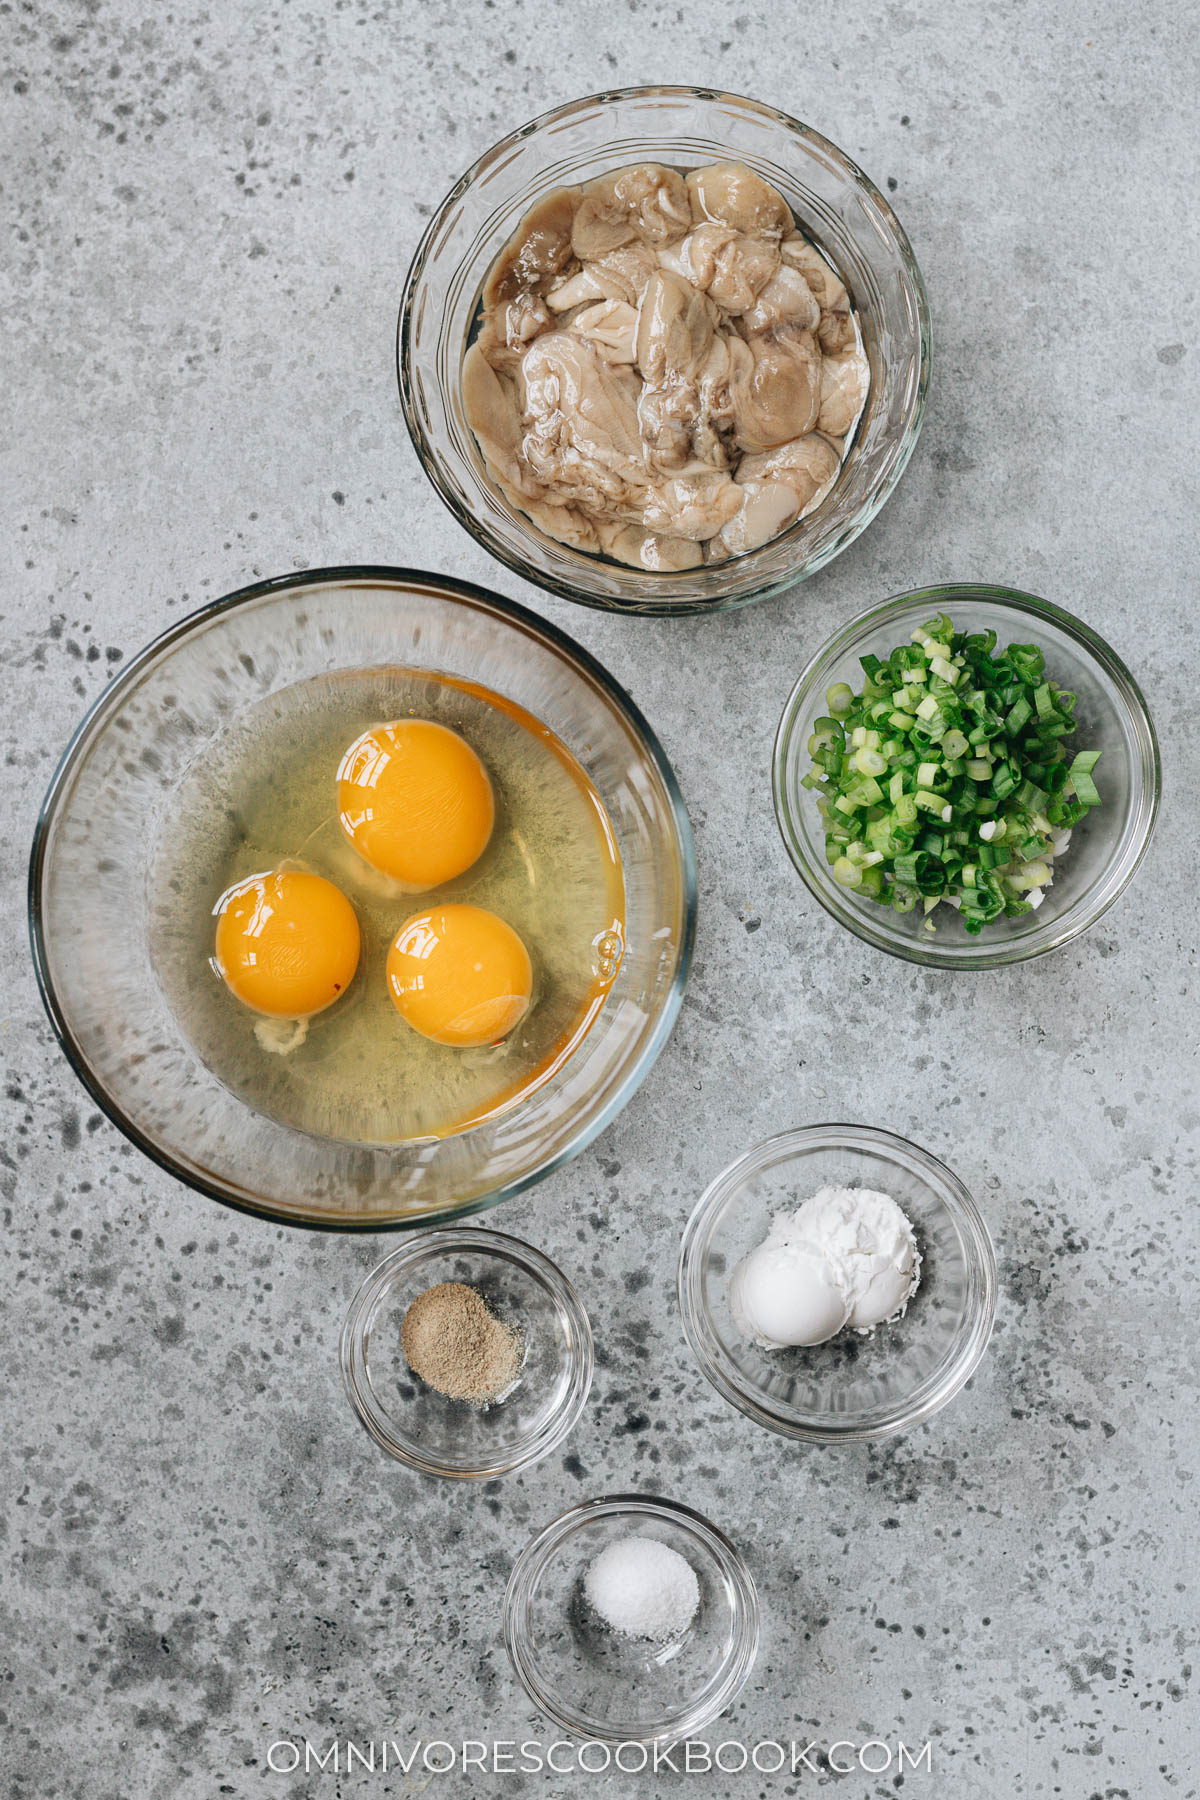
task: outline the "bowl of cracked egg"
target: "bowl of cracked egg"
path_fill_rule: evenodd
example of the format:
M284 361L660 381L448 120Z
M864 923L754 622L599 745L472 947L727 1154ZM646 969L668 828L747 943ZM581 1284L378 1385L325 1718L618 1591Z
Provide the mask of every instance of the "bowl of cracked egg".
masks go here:
M534 1182L590 1142L631 1095L668 1035L682 996L693 932L695 886L690 827L670 768L644 720L604 670L560 632L513 603L465 584L411 571L343 568L264 582L207 606L151 644L105 691L69 745L41 811L31 863L31 932L42 995L61 1043L90 1092L134 1142L177 1177L219 1200L287 1222L344 1229L427 1224L487 1207Z
M399 316L398 367L405 417L421 462L444 502L476 540L521 576L580 603L643 614L720 608L770 597L820 569L865 530L899 480L920 432L930 371L930 328L925 288L908 239L886 199L842 151L805 125L753 100L709 90L656 86L592 96L548 113L491 148L457 183L429 223L409 271Z

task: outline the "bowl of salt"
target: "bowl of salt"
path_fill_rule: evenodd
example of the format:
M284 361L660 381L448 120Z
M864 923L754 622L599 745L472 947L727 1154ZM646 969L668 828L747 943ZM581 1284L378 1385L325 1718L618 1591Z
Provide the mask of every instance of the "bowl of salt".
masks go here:
M626 1495L593 1499L570 1509L541 1530L520 1555L510 1578L505 1605L505 1641L517 1675L540 1710L562 1728L588 1740L664 1746L696 1736L732 1703L752 1670L759 1641L759 1608L754 1582L740 1553L718 1528L694 1510L664 1498Z

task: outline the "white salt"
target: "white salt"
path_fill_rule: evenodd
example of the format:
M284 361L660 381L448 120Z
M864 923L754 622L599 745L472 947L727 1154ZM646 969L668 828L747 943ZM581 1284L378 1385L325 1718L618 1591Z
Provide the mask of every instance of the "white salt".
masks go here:
M699 1585L695 1571L687 1559L671 1547L647 1536L631 1535L609 1545L594 1558L585 1575L585 1592L590 1603L610 1627L623 1635L663 1642L683 1634L699 1606Z

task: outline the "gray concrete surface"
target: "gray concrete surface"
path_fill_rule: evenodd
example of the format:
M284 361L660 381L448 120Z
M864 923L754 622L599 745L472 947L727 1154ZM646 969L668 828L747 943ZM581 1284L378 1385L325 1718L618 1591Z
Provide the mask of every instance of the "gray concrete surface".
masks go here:
M271 1775L265 1753L276 1739L550 1737L510 1675L498 1630L505 1575L528 1534L574 1498L636 1486L692 1499L743 1544L762 1589L765 1637L754 1677L717 1737L933 1742L934 1777L908 1773L905 1794L1103 1800L1196 1794L1197 1256L1195 475L1197 435L1195 42L1182 0L1131 10L1119 4L736 6L637 0L602 10L507 3L62 5L0 7L5 228L3 943L4 1538L0 1790L21 1800L143 1800L472 1791L894 1794L894 1775L608 1778ZM452 1491L409 1475L380 1456L343 1405L334 1346L348 1297L387 1242L302 1236L225 1213L149 1167L89 1105L58 1054L37 1003L24 940L24 861L38 800L79 712L143 640L199 603L261 574L355 560L410 561L496 583L574 631L632 690L673 756L697 829L703 903L695 974L675 1038L632 1105L590 1153L494 1218L558 1257L590 1305L602 1358L590 1408L563 1456L485 1492ZM711 622L625 623L522 592L455 528L420 475L400 420L391 367L397 289L428 210L479 149L548 105L608 84L652 78L726 84L813 120L890 189L928 277L938 343L931 410L911 471L864 541L783 603ZM1142 680L1163 738L1167 799L1156 843L1134 891L1077 947L1022 971L953 979L884 960L835 927L799 889L775 834L765 770L777 713L806 654L847 615L891 591L939 578L997 578L1053 597L1107 635ZM688 1361L671 1295L678 1234L696 1195L728 1158L774 1127L843 1115L910 1133L955 1167L983 1204L1002 1253L1003 1297L992 1354L970 1389L929 1426L879 1449L806 1451L769 1439L717 1400Z

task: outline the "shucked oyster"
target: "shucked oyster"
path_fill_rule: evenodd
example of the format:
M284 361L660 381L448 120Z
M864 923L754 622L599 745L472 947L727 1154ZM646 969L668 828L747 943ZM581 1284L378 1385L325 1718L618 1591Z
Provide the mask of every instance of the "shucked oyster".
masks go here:
M483 321L463 367L465 411L490 474L507 498L547 534L575 547L651 570L681 570L755 549L820 504L832 486L868 395L869 373L846 287L831 265L798 229L783 196L752 169L732 161L681 172L650 162L617 169L579 189L557 188L530 209L483 284Z

